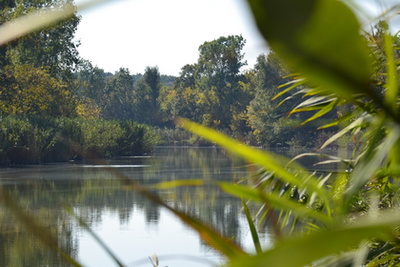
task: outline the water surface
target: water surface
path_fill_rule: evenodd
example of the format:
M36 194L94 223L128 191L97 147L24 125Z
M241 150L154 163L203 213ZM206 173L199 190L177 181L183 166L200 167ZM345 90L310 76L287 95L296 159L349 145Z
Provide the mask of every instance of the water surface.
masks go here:
M148 257L156 253L160 260L160 266L214 266L222 263L225 259L198 238L197 234L168 211L156 205L139 194L124 186L124 182L117 178L114 171L142 185L147 185L158 182L182 179L202 179L206 181L237 181L247 176L246 163L238 158L228 156L223 150L214 148L158 148L153 156L141 157L128 157L110 161L106 164L82 163L56 164L22 166L0 169L0 178L4 186L24 209L58 238L59 244L85 266L115 266L114 262L83 227L61 207L67 205L97 234L126 266L152 266ZM169 204L208 223L249 251L254 251L245 218L241 212L241 200L228 196L212 185L201 187L183 187L153 192ZM0 266L69 266L65 261L42 245L33 235L25 231L21 224L15 221L9 211L2 208L0 212ZM264 249L269 246L273 237L269 229L265 228L260 236Z

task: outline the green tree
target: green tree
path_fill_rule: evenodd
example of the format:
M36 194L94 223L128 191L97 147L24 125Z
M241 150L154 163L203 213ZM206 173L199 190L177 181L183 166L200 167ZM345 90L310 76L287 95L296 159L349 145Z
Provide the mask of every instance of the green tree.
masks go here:
M242 101L240 91L238 84L243 77L240 71L241 67L247 65L247 61L243 61L244 54L242 54L242 50L245 44L245 39L241 36L230 36L226 37L221 37L215 40L205 43L199 47L199 57L196 70L196 87L206 95L209 91L215 91L219 104L213 107L213 110L206 112L213 117L213 121L219 122L223 128L228 128L231 122L231 110L236 108L237 105Z
M147 84L149 91L151 99L151 112L157 113L158 109L158 105L157 100L159 96L161 87L161 75L158 69L158 67L147 67L144 74L143 79L146 84ZM151 120L155 121L156 117Z
M157 67L147 67L143 76L139 79L135 85L135 108L136 112L135 116L136 120L140 122L144 122L148 123L152 125L156 125L160 123L161 119L159 109L159 100L158 100L162 86L161 81L161 75Z
M122 120L126 120L133 119L135 115L134 98L133 78L130 74L129 70L125 68L120 68L117 74L107 79L105 93L107 101L104 103L102 113L105 118L109 118Z
M252 88L245 85L248 77L241 73L241 68L247 64L243 59L242 49L246 43L242 36L229 36L227 37L221 37L212 41L203 43L199 48L199 58L196 64L182 66L180 75L175 81L173 88L168 92L163 92L160 102L160 106L163 112L166 112L171 119L177 116L185 117L211 127L229 129L235 131L242 131L246 130L244 120L246 112L246 108L253 96Z
M273 97L279 93L279 86L285 82L284 76L288 74L278 56L275 53L271 52L267 55L260 55L257 59L254 69L255 73L255 96L248 108L248 122L257 138L260 143L272 145L272 142L281 142L283 138L279 135L278 120L281 117L286 115L291 109L288 100L283 107L276 108L278 103L271 101ZM275 137L281 137L278 141Z
M76 30L80 20L80 16L76 15L60 22L37 31L23 37L7 45L5 49L5 56L2 65L15 65L32 64L36 67L49 67L51 76L70 82L73 78L72 74L75 68L80 61L79 54L77 50L79 43L74 39ZM55 8L59 5L68 4L73 4L72 0L36 0L34 1L15 1L13 4L10 0L8 7L0 13L1 17L0 22L3 23L14 18L17 18L27 13L38 12L37 10L44 7L51 7Z
M198 75L208 77L208 84L215 86L219 85L223 86L227 83L233 84L237 82L240 76L240 69L248 63L243 60L244 54L242 54L242 50L245 44L245 39L241 36L229 36L227 37L221 37L212 41L203 43L199 48L199 57L197 65L197 69Z
M3 75L0 88L0 111L4 114L19 115L48 117L65 116L76 116L76 99L67 89L67 84L51 76L49 69L44 67L38 68L31 65L18 65L13 68L8 68Z
M106 93L106 75L103 69L97 67L93 67L89 61L81 61L79 72L77 76L77 82L79 86L77 93L81 106L93 110L97 110L99 114L104 108L109 100ZM84 113L86 108L82 108L82 112Z
M196 65L191 65L187 64L181 68L180 74L174 82L172 88L164 87L160 95L159 101L160 105L160 109L164 116L164 120L173 120L177 116L188 118L192 120L196 120L194 116L195 116L196 112L195 91L195 79Z
M0 100L2 104L1 111L5 114L56 116L75 116L77 102L74 94L77 87L74 75L75 67L81 62L77 49L79 43L75 41L74 37L80 18L77 14L65 19L54 25L50 25L18 39L0 48ZM4 23L27 14L35 12L40 16L42 8L49 8L58 9L62 5L73 5L71 0L47 0L15 1L1 1L0 24ZM32 83L26 78L32 78Z

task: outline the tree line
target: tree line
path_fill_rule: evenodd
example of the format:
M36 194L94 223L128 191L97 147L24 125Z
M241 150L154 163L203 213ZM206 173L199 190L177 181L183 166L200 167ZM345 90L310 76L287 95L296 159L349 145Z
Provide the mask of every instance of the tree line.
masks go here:
M199 56L196 63L183 66L178 77L162 75L157 67L146 67L143 74L131 74L128 68L121 68L113 74L109 73L80 57L77 49L79 42L73 39L81 17L75 15L56 24L27 35L0 48L0 114L2 118L9 116L24 117L38 117L51 119L62 118L97 120L131 121L156 127L161 136L175 130L174 121L175 117L184 117L207 126L223 131L235 137L253 144L269 146L314 146L321 134L315 131L315 125L298 127L308 113L288 115L300 98L293 90L276 101L270 101L274 96L284 89L279 86L293 79L287 76L290 72L274 52L259 56L254 67L243 72L243 67L247 65L243 51L246 41L241 35L228 36L205 42L199 47ZM51 6L60 2L72 3L71 0L52 0L18 1L10 0L1 2L0 24L1 24L43 7ZM286 100L278 105L281 99ZM332 113L327 116L336 116Z
M301 97L292 92L281 96L279 101L272 101L273 97L283 90L280 86L291 81L292 77L286 77L290 72L275 53L263 54L258 57L254 68L243 71L243 67L247 65L242 51L246 41L241 35L233 35L204 42L199 48L199 56L196 63L183 66L178 77L161 75L157 67L147 67L143 74L132 75L127 68L121 68L116 73L112 75L86 61L77 75L77 79L81 85L79 92L79 98L86 106L80 116L95 116L108 119L128 119L164 129L160 131L161 135L167 135L168 130L174 129L174 119L178 117L184 117L207 126L223 131L242 140L255 144L269 146L314 146L315 142L309 138L311 134L316 140L322 136L315 131L315 124L299 127L301 121L308 116L307 112L288 116ZM285 99L283 103L278 104L281 99Z

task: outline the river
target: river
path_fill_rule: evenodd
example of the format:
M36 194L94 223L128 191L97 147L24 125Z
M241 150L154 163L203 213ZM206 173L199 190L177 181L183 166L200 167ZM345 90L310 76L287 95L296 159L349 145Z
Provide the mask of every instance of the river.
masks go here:
M17 204L48 231L57 237L57 243L84 266L117 266L111 258L87 230L64 207L70 208L107 246L125 266L153 266L148 258L155 253L160 261L160 266L215 266L224 262L224 258L200 239L197 233L164 208L158 206L126 186L121 177L142 185L148 185L164 181L171 181L185 179L201 179L205 181L237 181L248 176L248 167L244 161L231 155L227 155L224 150L216 148L157 148L151 156L122 158L108 161L107 164L90 162L17 166L0 169L0 177L4 190L10 193ZM241 201L222 192L216 186L210 185L199 187L181 187L153 192L171 206L203 220L250 252L254 251L250 234L245 216L241 211L242 206ZM9 210L2 207L0 211L0 266L69 266L61 257L44 246L13 217ZM267 226L261 231L260 238L263 249L268 248L274 238L272 231Z
M59 244L81 263L85 266L116 266L112 260L99 245L85 228L62 207L67 206L72 209L126 266L152 266L148 257L156 253L160 261L160 266L213 266L221 263L225 260L215 251L199 239L199 235L178 219L172 213L144 198L139 194L123 186L124 182L102 164L87 163L73 163L17 166L0 169L0 178L6 191L10 192L17 203L31 216L57 237ZM246 163L238 158L227 156L223 150L215 148L158 148L153 155L146 157L128 157L107 162L112 169L134 181L143 185L164 181L171 181L181 179L202 179L206 181L237 181L247 176ZM154 192L170 205L195 216L215 227L218 231L231 238L249 251L253 251L251 239L244 215L240 211L242 206L240 201L223 193L216 187L211 185L202 187L182 187ZM7 209L0 208L0 266L69 266L64 260L44 246L15 219ZM265 248L271 243L272 236L267 227L261 236L261 241Z

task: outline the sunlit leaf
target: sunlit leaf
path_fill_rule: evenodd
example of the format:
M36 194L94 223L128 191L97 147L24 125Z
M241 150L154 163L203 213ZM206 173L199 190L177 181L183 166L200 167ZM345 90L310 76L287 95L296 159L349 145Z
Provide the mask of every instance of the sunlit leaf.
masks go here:
M317 96L310 98L304 101L294 108L296 109L304 107L320 106L324 104L332 102L332 101L336 99L328 99L327 97L323 96Z
M158 189L166 189L178 187L187 186L200 186L204 185L204 180L197 179L193 179L191 180L178 180L162 182L151 185L151 187Z
M246 203L244 199L242 197L242 203L243 207L249 226L253 241L257 254L261 253L262 251L261 245L259 240L257 231L252 218L250 212Z
M274 100L278 98L286 93L299 86L305 83L306 81L303 79L297 79L284 84L278 87L279 88L280 88L284 87L289 86L289 87L283 90L274 96L271 100Z
M351 120L351 119L354 115L350 113L346 114L345 114L332 122L331 122L319 127L318 128L317 130L327 129L328 128L339 125L341 123Z
M384 42L387 61L387 87L385 96L385 100L386 104L392 108L395 113L396 111L398 96L398 86L399 88L398 80L397 67L395 63L395 59L393 51L393 42L392 38L387 32L384 36Z
M340 162L350 166L351 167L353 167L352 163L353 161L352 160L344 159L343 158L331 155L318 153L302 153L292 158L292 162L293 161L306 157L316 157L327 158L330 160L327 160L313 164L315 165L319 165L333 163L338 163Z
M306 123L321 117L322 116L331 111L332 111L333 108L335 108L338 102L338 100L335 100L333 101L324 107L319 111L316 113L311 117L301 123L301 125L307 124Z
M258 164L270 171L272 171L283 180L293 185L306 188L311 191L316 193L323 199L327 206L328 212L329 214L329 201L323 188L318 185L318 181L315 177L301 176L300 171L304 169L299 165L294 166L298 169L300 179L290 172L285 167L289 162L289 160L282 156L273 153L250 147L214 130L208 128L182 118L176 120L176 124L202 137L207 140L214 142L221 146L228 151L242 157L250 162Z
M299 267L309 265L317 260L328 256L332 254L347 250L351 247L359 244L363 240L375 237L389 239L393 228L397 226L400 219L399 214L388 213L380 215L378 220L367 218L361 218L350 225L345 225L334 227L330 230L326 230L300 237L293 237L287 240L277 243L272 249L268 250L263 253L250 258L237 259L231 262L229 266L235 267L244 266L251 266L255 267L262 266L282 266Z
M380 167L384 164L384 160L386 160L387 156L392 148L399 139L400 133L399 129L396 127L394 127L387 136L380 144L374 141L370 142L374 145L369 146L370 150L363 154L354 170L352 174L351 184L344 194L345 202L345 207L348 207L355 194L365 185ZM378 125L378 130L376 135L379 135L380 128Z
M221 188L226 192L235 196L262 203L266 202L272 207L283 210L291 212L299 216L308 216L316 219L326 224L331 224L332 220L328 216L314 210L305 206L272 193L264 192L261 191L257 188L251 188L247 186L235 185L227 183L220 183Z
M360 117L354 121L349 125L328 139L320 148L321 149L325 148L326 147L333 142L353 129L360 126L363 123L364 119L365 118Z

